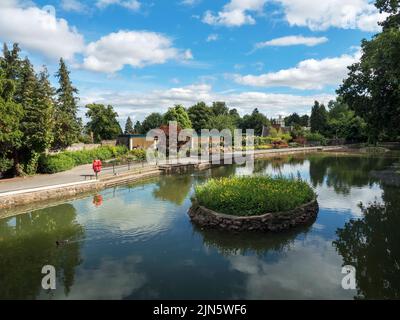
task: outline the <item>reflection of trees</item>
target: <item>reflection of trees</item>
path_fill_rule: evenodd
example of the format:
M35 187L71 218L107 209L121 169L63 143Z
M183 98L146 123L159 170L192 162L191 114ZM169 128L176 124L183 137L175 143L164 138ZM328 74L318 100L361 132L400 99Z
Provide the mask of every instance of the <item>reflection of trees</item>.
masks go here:
M42 290L41 283L43 275L41 271L43 266L49 264L56 268L57 277L63 284L67 295L74 281L75 267L80 264L80 242L73 242L82 238L85 230L76 221L76 210L71 204L64 204L55 207L39 210L32 213L20 215L11 218L0 220L0 299L35 299ZM68 239L69 243L62 247L56 247L55 241Z
M337 230L338 239L333 243L339 253L343 258L344 264L353 265L356 269L357 289L359 298L363 297L367 299L400 299L400 234L399 230L400 220L400 189L391 187L384 187L384 195L383 193L384 204L372 203L363 208L363 218L358 220L352 220L346 223L344 228Z
M157 183L158 188L153 191L153 194L156 198L169 201L175 204L180 205L182 204L190 191L192 183L192 177L189 175L168 175L170 176L165 176L160 179Z
M301 234L306 234L310 229L311 223L307 226L300 226L294 229L281 233L244 232L237 233L229 232L213 229L203 229L195 225L193 226L194 230L202 236L204 244L209 247L217 249L221 254L226 255L239 254L243 255L248 253L253 252L259 255L263 255L270 251L283 251L291 246L296 238Z
M325 178L328 187L333 187L336 193L349 194L351 187L362 187L378 181L368 174L373 170L377 170L382 169L389 165L392 160L390 158L378 157L355 157L341 156L337 157L329 156L310 156L310 178L314 187L316 187L323 184Z

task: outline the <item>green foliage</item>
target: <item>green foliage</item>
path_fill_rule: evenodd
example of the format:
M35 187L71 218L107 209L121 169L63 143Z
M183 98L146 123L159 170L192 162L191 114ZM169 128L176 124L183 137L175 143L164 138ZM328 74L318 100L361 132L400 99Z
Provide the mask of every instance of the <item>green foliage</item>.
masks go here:
M76 166L86 164L90 164L94 159L106 160L119 157L123 155L127 154L128 150L125 146L104 146L92 150L70 151L61 152L57 154L51 155L42 155L39 160L39 168L40 172L47 173L54 173L63 171L68 170Z
M226 105L226 103L221 101L216 101L218 102L213 102L212 105L211 110L214 115L215 116L224 115L228 115L229 113L229 109Z
M141 125L140 121L136 121L133 131L134 134L139 134L144 133L143 130L142 123Z
M398 27L396 28L387 28L381 33L374 36L370 41L364 40L361 45L362 49L362 55L360 61L349 67L349 74L337 92L356 114L365 120L368 126L369 142L376 143L381 135L392 137L397 137L400 133L399 120L400 122L400 88L399 84L400 74L400 31Z
M270 123L266 116L258 111L257 107L256 109L254 109L251 115L245 115L242 120L240 126L240 128L244 130L247 129L254 129L254 131L255 135L259 136L262 134L262 130L263 126L270 126Z
M306 134L305 132L304 138L309 142L318 142L322 145L326 145L327 141L327 139L321 134L317 132L313 133L314 132L307 132Z
M1 172L7 171L10 164L15 164L15 160L18 160L18 150L21 146L23 141L23 132L21 131L20 124L24 115L24 111L21 105L13 101L14 89L14 81L5 78L5 72L0 68L0 152ZM0 61L3 66L3 62L1 59Z
M48 156L41 155L39 162L39 170L43 173L50 173L50 174L68 170L72 169L76 164L75 163L74 159L63 153L62 153L54 155Z
M285 123L285 127L286 126L290 127L288 126L300 125L301 121L301 120L300 116L296 113L294 113L289 116L284 118Z
M133 123L130 117L128 115L128 117L126 121L125 127L124 134L133 134L134 132ZM140 125L140 122L139 123Z
M326 131L328 127L328 114L326 109L324 105L319 103L318 101L315 101L314 105L312 108L311 116L310 118L311 132L316 133L325 134Z
M168 109L168 111L164 114L163 119L163 123L167 125L171 121L175 121L177 122L179 127L183 129L190 128L192 127L192 123L186 110L182 105L176 105L173 107Z
M6 155L2 155L1 157L0 155L0 174L3 173L4 173L11 169L13 165L13 160L6 157L4 156Z
M141 128L142 131L139 133L145 134L149 131L153 129L159 128L163 123L163 118L161 114L159 113L152 113L146 117L142 123Z
M135 160L140 161L145 161L146 159L146 150L142 149L134 149L130 151L129 154L134 157Z
M271 212L277 212L291 210L314 199L316 196L314 191L307 183L300 180L290 179L281 177L273 178L269 176L254 176L250 177L233 177L208 180L205 184L200 185L195 188L196 199L200 205L215 211L227 214L243 216L259 215Z
M111 105L105 106L102 104L90 104L85 107L89 110L85 113L90 119L86 126L86 132L93 132L94 141L99 142L102 140L109 140L117 138L118 135L122 134L122 130L117 120L118 114L116 113Z
M229 115L225 115L221 114L222 115L212 116L210 119L207 125L206 126L207 129L215 129L220 131L225 129L229 129L232 132L235 128L235 126L233 118Z
M203 129L207 128L207 126L213 114L211 108L207 106L204 102L199 102L193 106L188 109L188 114L190 119L192 123L193 129L197 131L196 132L200 133L201 129Z
M75 96L79 91L73 86L69 76L70 73L63 59L60 59L59 70L56 75L59 81L59 87L56 92L57 96L57 102L55 108L55 124L53 148L56 149L63 149L78 141L81 130L81 121L77 117L78 106L77 104L78 98Z

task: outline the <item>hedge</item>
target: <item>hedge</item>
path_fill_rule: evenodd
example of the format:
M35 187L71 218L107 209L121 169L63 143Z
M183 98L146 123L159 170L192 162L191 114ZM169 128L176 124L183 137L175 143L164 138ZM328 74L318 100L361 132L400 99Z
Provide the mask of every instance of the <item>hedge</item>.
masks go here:
M56 154L50 155L42 155L39 160L39 172L44 173L55 173L64 171L69 170L76 166L85 164L89 164L96 159L105 160L118 157L127 153L128 149L123 146L105 146L90 150L73 151L67 151Z

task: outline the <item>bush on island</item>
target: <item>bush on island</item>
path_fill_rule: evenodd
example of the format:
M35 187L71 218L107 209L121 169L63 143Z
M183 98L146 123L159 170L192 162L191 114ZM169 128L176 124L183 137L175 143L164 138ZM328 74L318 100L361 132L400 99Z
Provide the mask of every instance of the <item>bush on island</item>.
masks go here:
M261 176L243 176L239 177L228 177L216 179L210 179L205 183L195 187L195 197L198 204L211 210L221 213L239 216L251 216L260 215L277 212L288 211L310 202L316 198L316 194L309 184L299 179L279 177Z

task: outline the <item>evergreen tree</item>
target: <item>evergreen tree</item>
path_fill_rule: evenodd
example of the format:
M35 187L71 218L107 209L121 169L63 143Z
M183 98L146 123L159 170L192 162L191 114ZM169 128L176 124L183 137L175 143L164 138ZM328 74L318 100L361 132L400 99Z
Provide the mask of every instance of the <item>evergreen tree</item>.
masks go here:
M65 148L77 141L81 131L81 123L77 116L78 107L77 104L78 98L75 96L79 91L73 86L69 76L70 73L63 59L60 59L59 70L56 75L59 81L60 86L57 90L56 93L58 97L55 109L55 124L53 148L58 149Z
M318 101L315 101L314 105L312 109L310 120L311 128L311 132L315 133L317 132L324 135L326 132L328 124L328 114L326 109L324 105L319 103Z
M7 45L8 44L4 43L3 48L3 57L1 60L1 67L3 71L3 77L10 80L15 81L15 89L17 88L18 84L20 67L21 61L19 57L20 49L18 44L13 44L13 46L12 50L9 50ZM13 91L16 95L17 91L17 90Z
M140 121L136 121L134 128L134 132L135 134L139 134L144 133L143 131L143 127Z
M13 97L15 89L15 82L5 77L5 73L2 65L0 72L0 172L5 172L13 166L14 168L14 174L19 173L19 156L18 151L21 146L23 138L23 134L20 128L20 122L23 116L23 109L21 105L14 102Z
M133 134L134 132L133 123L130 117L128 116L125 126L124 134Z
M37 77L30 62L27 58L23 62L22 66L20 86L20 102L24 110L24 116L21 122L21 130L24 135L24 139L20 154L24 163L24 172L30 174L36 173L37 164L40 154L49 148L53 138L53 119L54 103L53 99L54 91L49 82L48 77L48 73L46 67Z

